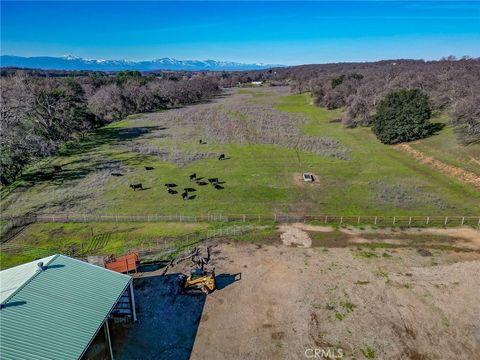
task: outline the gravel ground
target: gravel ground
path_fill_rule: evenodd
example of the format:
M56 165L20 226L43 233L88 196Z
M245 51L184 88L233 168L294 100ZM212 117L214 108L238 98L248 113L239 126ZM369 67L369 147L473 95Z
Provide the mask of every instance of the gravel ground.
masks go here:
M480 252L475 243L480 237L479 231L424 231L419 231L424 237L426 233L443 241L450 236L450 248L439 249L422 240L423 251L416 247L368 247L375 241L363 231L345 234L351 236L341 244L326 240L323 247L316 239L311 247L286 246L280 239L280 234L261 243L220 242L213 250L213 264L220 277L221 288L207 297L178 294L178 279L175 275L144 277L136 280L136 296L140 307L139 321L131 327L117 332L114 350L118 359L304 359L316 349L338 356L342 353L344 359L477 359L480 352ZM387 231L389 244L401 243L408 236L416 236L416 232ZM314 239L316 231L321 232L322 238L328 237L329 229L310 227L302 229ZM281 232L287 232L289 227L282 227ZM358 243L358 236L364 236Z

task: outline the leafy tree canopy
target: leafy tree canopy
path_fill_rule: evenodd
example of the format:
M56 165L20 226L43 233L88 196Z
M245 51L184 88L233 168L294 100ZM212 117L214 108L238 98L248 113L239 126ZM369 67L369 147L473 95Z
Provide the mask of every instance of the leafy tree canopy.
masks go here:
M432 112L428 96L419 89L402 89L402 90L390 92L379 104L377 108L377 113L373 120L373 131L381 142L387 144L394 144L423 138L431 135L434 129L429 120Z

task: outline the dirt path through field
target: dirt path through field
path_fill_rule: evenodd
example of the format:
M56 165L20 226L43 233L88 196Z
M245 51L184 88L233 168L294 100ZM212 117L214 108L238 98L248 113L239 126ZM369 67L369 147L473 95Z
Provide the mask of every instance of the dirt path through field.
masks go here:
M400 230L396 228L390 228L376 229L368 228L364 229L352 228L341 228L337 230L328 226L322 226L300 223L294 223L290 224L282 224L278 228L281 233L281 239L284 245L295 246L309 247L313 244L319 245L319 242L312 242L311 237L308 233L324 233L328 239L328 233L333 233L336 231L346 236L340 236L348 243L372 243L376 236L380 242L388 244L401 245L408 241L412 246L416 238L422 237L422 242L418 245L446 245L447 243L461 249L467 249L480 251L480 230L467 227L449 228L445 229L437 228L412 228Z
M395 145L393 147L398 150L406 153L413 158L419 162L428 166L433 169L437 170L449 176L474 186L480 188L480 176L473 173L452 165L449 165L432 157L428 156L417 150L413 149L410 145L405 143L401 144Z

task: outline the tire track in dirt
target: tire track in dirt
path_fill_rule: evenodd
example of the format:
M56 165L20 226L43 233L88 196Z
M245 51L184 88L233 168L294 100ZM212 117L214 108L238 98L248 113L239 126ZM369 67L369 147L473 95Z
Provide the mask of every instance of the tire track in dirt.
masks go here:
M421 152L412 148L409 144L404 143L402 144L395 145L392 147L407 154L419 162L426 165L435 170L442 172L442 173L471 185L480 188L480 176L473 173L452 165L449 165L432 157L428 156Z

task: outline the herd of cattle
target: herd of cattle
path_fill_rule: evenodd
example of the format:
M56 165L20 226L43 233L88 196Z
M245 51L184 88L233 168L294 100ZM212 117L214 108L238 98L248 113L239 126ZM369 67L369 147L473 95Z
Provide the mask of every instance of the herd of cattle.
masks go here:
M209 178L207 182L203 181L204 177L197 177L196 173L189 175L190 181L195 181L196 184L200 186L204 186L210 183L216 190L221 190L225 188L220 184L224 183L217 178ZM183 200L189 200L195 198L195 196L190 196L189 193L197 191L195 190L197 189L190 187L182 189L184 190L181 195ZM178 191L174 189L179 185L172 183L166 183L165 186L167 188L167 192L172 195L178 194Z
M208 178L205 182L203 177L197 177L197 173L194 173L189 176L189 180L194 182L200 186L204 186L210 184L217 190L223 190L224 188L221 184L225 183L216 178ZM196 191L196 189L191 187L183 188L183 192L181 194L183 200L190 200L195 198L195 195L191 196L189 194ZM174 195L178 194L178 191L174 189L179 186L174 183L166 183L165 186L169 194ZM137 184L130 184L129 187L135 191L144 189L141 183ZM226 160L227 158L224 154L220 154L217 160ZM153 170L153 167L145 167L146 170Z
M225 183L217 178L207 178L208 182L204 181L204 177L197 177L197 173L194 173L189 176L190 181L194 181L198 186L204 186L210 183L216 190L223 190L224 188L221 184ZM189 193L197 191L195 190L197 189L190 187L184 188L181 195L183 200L190 200L195 198L195 196L190 196ZM165 186L169 194L173 195L178 194L178 190L173 189L179 186L174 183L166 183ZM129 187L135 191L140 190L146 190L140 182L136 184L130 184ZM61 165L53 165L54 172L58 172L62 171ZM224 154L220 154L217 160L224 160L228 159ZM123 173L113 172L110 175L118 177L123 176ZM154 170L154 167L149 166L145 166L145 171ZM201 139L201 143L203 143Z

